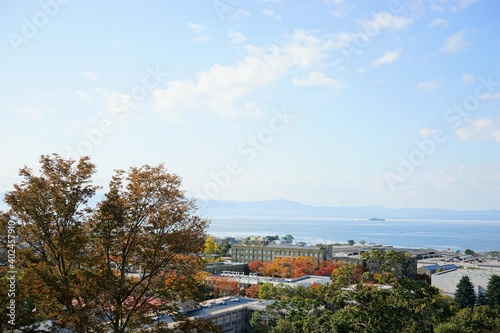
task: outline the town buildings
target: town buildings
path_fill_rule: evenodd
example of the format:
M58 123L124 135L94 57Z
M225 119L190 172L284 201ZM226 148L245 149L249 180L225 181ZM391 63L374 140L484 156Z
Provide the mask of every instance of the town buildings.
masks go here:
M268 242L262 237L251 236L246 240L241 243L233 245L231 250L232 262L247 263L254 261L258 261L265 262L272 261L276 258L295 258L301 256L313 257L317 260L318 264L322 261L327 259L327 252L325 248L314 246L294 245L287 243L282 243L278 244Z

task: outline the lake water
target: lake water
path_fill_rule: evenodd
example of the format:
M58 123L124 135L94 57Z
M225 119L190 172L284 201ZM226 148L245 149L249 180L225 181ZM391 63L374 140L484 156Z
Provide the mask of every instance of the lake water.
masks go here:
M208 232L212 235L220 237L236 237L276 235L283 236L287 234L293 235L296 241L303 241L312 245L319 243L346 243L351 239L356 241L363 240L367 243L374 243L399 247L447 249L455 251L469 248L477 252L496 250L500 250L500 221L445 220L388 219L384 221L373 221L342 218L287 218L265 217L249 217L236 216L232 217L219 217L211 218L211 222Z

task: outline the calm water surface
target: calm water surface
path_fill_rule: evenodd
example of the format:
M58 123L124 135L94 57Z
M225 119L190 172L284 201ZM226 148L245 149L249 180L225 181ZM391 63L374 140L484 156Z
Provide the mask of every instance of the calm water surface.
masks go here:
M219 217L211 218L209 233L218 237L233 236L233 237L255 235L263 236L270 235L278 235L283 236L287 234L293 235L296 241L303 241L313 245L319 243L345 243L350 239L357 241L364 239L367 243L376 243L401 247L424 248L430 247L442 250L449 248L454 251L469 248L477 252L481 251L500 250L500 221L444 220L385 219L387 221L373 221L342 218L286 218L264 217L247 217L235 216L233 217Z

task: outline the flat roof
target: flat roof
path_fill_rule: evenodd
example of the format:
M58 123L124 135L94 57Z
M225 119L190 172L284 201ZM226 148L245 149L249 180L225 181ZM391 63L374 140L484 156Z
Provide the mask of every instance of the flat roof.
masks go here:
M230 309L237 310L240 306L242 309L249 305L254 303L258 304L263 302L261 300L257 299L242 297L225 297L225 298L206 301L202 304L204 304L200 309L188 312L185 314L187 317L191 317L195 318L200 317L211 316L218 313L222 311L226 311Z

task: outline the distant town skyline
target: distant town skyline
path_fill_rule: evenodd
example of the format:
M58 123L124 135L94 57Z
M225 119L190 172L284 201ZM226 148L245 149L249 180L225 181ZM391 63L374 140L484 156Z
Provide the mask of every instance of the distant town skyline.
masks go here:
M133 1L30 0L0 2L1 27L0 90L0 194L11 190L13 184L22 181L16 174L25 165L37 170L39 155L55 153L74 159L87 154L98 167L94 182L105 187L115 169L126 169L131 166L164 163L168 170L181 176L187 195L205 199L250 201L284 199L314 206L373 206L485 210L500 209L500 26L500 2L495 0L363 1L323 0L287 1L283 0Z

